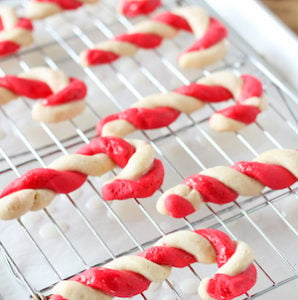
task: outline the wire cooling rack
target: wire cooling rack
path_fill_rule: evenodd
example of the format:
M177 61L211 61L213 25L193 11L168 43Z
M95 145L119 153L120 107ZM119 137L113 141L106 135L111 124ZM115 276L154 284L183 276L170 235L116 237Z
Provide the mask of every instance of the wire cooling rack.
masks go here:
M0 160L1 188L27 170L37 167L45 167L57 157L74 151L95 136L95 124L104 116L122 110L143 97L153 93L171 90L207 75L211 72L228 68L240 73L250 73L261 79L264 84L270 103L269 108L258 117L258 122L237 133L216 133L208 127L208 118L213 111L221 108L221 104L212 104L189 116L183 115L172 125L165 129L134 133L131 137L148 140L165 166L166 174L162 189L150 198L123 201L103 202L99 192L102 183L113 176L114 171L99 178L91 178L79 191L66 195L60 196L48 208L38 212L28 214L17 220L0 223L1 234L0 246L12 278L27 289L23 298L46 299L55 283L92 266L100 265L120 255L136 253L150 246L157 239L167 233L181 229L208 228L217 228L229 234L232 238L245 240L253 249L258 273L258 281L244 298L278 299L282 296L288 299L295 299L298 290L297 221L297 185L285 190L277 191L266 189L261 196L249 198L240 197L235 202L221 206L203 203L200 210L187 218L180 220L158 215L155 209L156 200L162 191L181 182L186 176L217 165L228 165L241 160L250 160L256 155L272 148L297 148L296 121L297 101L290 90L275 76L243 41L230 29L230 50L226 60L202 70L184 71L177 66L176 57L184 46L191 43L193 37L182 33L176 39L164 41L161 47L153 51L140 51L135 57L122 59L110 65L83 69L77 62L80 51L127 29L142 18L129 20L115 13L115 1L103 0L99 4L36 22L35 27L35 45L14 56L1 61L1 73L17 73L36 66L45 65L54 69L59 68L84 80L88 85L88 107L82 115L61 124L49 125L32 121L30 114L32 103L24 99L0 107ZM195 264L191 267L175 270L163 285L152 285L149 290L133 299L198 299L193 287L200 279L213 273L215 268ZM204 1L164 1L163 11L178 5L199 4L206 7ZM217 14L207 7L211 14Z

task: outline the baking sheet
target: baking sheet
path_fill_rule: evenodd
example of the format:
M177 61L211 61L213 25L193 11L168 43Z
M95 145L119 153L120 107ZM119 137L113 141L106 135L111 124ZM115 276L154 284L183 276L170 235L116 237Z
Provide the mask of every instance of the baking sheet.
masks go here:
M58 66L70 74L74 74L88 83L89 88L88 99L89 108L72 122L47 126L32 121L29 113L32 103L25 101L16 101L1 109L1 146L18 167L20 173L41 165L35 155L41 156L45 166L62 154L64 148L72 154L87 139L95 135L94 126L101 117L127 107L142 97L160 91L173 89L189 81L193 81L213 71L231 66L240 72L252 73L263 81L271 102L270 108L259 116L258 123L243 130L240 135L229 133L214 133L209 127L207 121L213 108L218 108L222 105L208 106L189 117L183 116L168 129L136 133L132 136L152 141L158 157L165 163L166 175L163 190L181 182L181 178L201 170L200 164L209 167L221 164L229 165L231 161L252 159L255 155L243 140L258 153L276 146L276 142L286 148L294 148L298 145L295 130L295 120L288 106L293 107L293 100L274 85L270 78L254 65L247 54L237 47L238 41L234 40L229 54L225 61L200 71L181 71L176 64L177 53L193 39L184 33L173 41L166 41L155 51L140 51L136 57L117 61L111 66L103 66L84 71L76 62L76 55L87 46L83 43L88 38L93 42L105 39L114 33L125 31L126 20L115 19L113 1L103 1L98 5L38 22L36 26L37 45L15 57L0 62L4 73L17 73L26 68L47 64L54 68ZM97 205L99 197L88 183L83 188L71 195L78 208L72 205L66 196L59 196L48 209L50 215L65 233L69 241L51 231L52 221L45 211L27 215L20 221L0 222L1 240L26 278L38 290L57 282L57 274L50 268L51 263L60 277L66 277L96 263L102 262L126 251L138 251L138 245L146 247L163 233L188 227L188 223L196 227L216 227L248 242L254 250L259 267L259 280L250 293L257 293L272 287L272 281L282 283L296 276L297 256L295 252L297 248L297 200L287 191L267 192L267 197L257 197L252 200L239 199L240 207L230 204L225 206L203 205L201 210L188 218L187 222L156 215L155 203L160 191L152 197L138 202L134 200ZM0 268L0 292L5 299L27 299L28 293L14 282L6 272L7 266ZM195 279L190 269L173 271L170 282L184 299L197 299L196 293L186 294L182 283L187 284L186 278ZM287 290L287 299L296 299L297 278L270 293L263 294L261 299L272 299L280 294L280 290ZM163 284L159 289L146 292L148 299L176 299L169 284ZM212 274L216 268L196 265L194 270L202 277ZM98 191L102 183L114 175L110 173L97 179L89 179ZM1 174L1 188L17 175L12 172L6 172L4 180ZM27 235L26 229L47 256L43 257ZM5 161L0 161L1 170L10 167ZM42 229L53 236L44 239L41 233ZM54 144L51 134L55 135L61 144ZM28 143L36 150L35 154L28 150ZM69 246L68 241L72 242L77 254ZM78 209L79 208L88 221L87 225ZM163 1L171 7L174 1ZM88 224L92 225L97 234L93 233ZM87 14L92 22L85 22ZM106 245L99 242L99 237L105 241ZM124 222L119 223L116 216ZM78 259L77 252L83 259Z

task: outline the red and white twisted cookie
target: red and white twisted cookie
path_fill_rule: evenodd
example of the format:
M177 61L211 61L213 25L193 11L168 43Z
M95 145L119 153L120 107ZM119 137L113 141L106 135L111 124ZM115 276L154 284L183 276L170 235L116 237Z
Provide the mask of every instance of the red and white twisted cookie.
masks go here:
M25 14L28 18L33 19L42 19L62 12L65 10L74 10L80 8L82 5L87 4L97 3L99 0L31 0L26 4L25 9Z
M84 82L76 78L69 77L61 71L54 70L44 67L37 67L16 76L8 75L0 78L0 105L5 104L21 96L27 97L33 100L43 99L33 106L32 114L33 120L42 121L48 123L53 123L68 120L80 114L85 108L86 104L84 99L87 93L87 88Z
M103 119L97 124L96 129L99 135L104 136L124 136L136 130L155 129L164 127L169 125L177 119L181 113L189 114L203 107L205 103L212 103L224 101L235 97L236 104L215 112L210 119L210 126L217 131L236 131L254 122L259 113L267 107L267 101L263 94L263 90L261 82L251 75L243 75L239 76L229 71L221 71L213 74L194 83L178 88L171 92L150 95L132 105L133 106L119 113L109 115Z
M96 45L94 49L88 49L82 52L80 56L82 65L92 65L110 63L123 56L131 56L135 54L139 48L146 49L152 49L158 47L165 38L174 38L180 30L188 31L194 34L197 38L196 42L179 56L178 60L181 67L190 68L200 68L206 65L217 62L225 56L227 49L227 44L226 40L227 32L226 28L217 20L211 17L201 8L196 6L178 8L170 12L165 12L157 15L149 20L143 21L134 25L127 33L117 36L111 40L102 42Z
M78 300L82 299L95 300L107 300L116 297L131 297L147 290L151 282L160 282L166 279L170 275L171 267L182 268L196 262L208 264L216 262L219 268L213 278L205 278L201 283L198 291L202 299L206 300L219 299L232 299L245 293L255 284L257 275L255 266L253 264L253 256L252 251L248 245L241 241L233 241L224 233L215 229L200 229L193 231L180 231L167 235L159 240L154 246L140 253L136 256L124 256L102 266L89 269L67 281L62 281L53 287L53 295L49 298L52 300Z
M255 196L259 195L265 186L274 190L286 188L297 182L298 174L298 150L285 150L273 149L259 155L251 162L244 161L238 162L230 167L223 166L219 166L207 169L197 174L192 175L186 178L183 183L176 186L166 191L158 200L157 205L157 209L161 214L168 215L177 218L182 218L194 212L199 209L200 202L210 202L218 204L223 204L235 201L238 195L247 196Z
M23 47L28 46L33 42L33 38L32 34L33 26L30 20L25 18L19 18L16 13L14 9L10 7L2 7L1 5L0 10L0 58L14 53L18 51Z
M136 16L148 14L152 12L156 9L161 5L161 0L122 0L119 9L120 13L128 17L136 17Z
M105 200L119 200L137 197L143 198L150 196L159 188L162 183L164 175L164 170L161 161L154 158L154 152L152 147L144 141L138 140L132 140L126 141L120 138L114 137L107 137L103 138L97 138L82 147L74 154L64 156L57 159L46 168L40 168L32 169L13 181L5 187L0 195L0 219L10 219L17 218L31 210L33 211L41 209L50 204L57 194L67 194L77 189L87 180L87 176L99 176L111 170L116 166L123 168L120 173L109 182L105 183L102 188L102 195Z

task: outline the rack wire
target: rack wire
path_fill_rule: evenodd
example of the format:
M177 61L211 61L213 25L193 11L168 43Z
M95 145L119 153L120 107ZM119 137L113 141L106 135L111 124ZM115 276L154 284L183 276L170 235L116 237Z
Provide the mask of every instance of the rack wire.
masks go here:
M230 52L226 59L219 63L201 70L183 71L177 67L176 56L193 37L181 33L177 39L165 41L161 47L153 51L140 51L135 57L122 59L110 65L90 68L83 68L78 65L78 54L84 49L124 31L141 18L129 20L115 13L115 1L102 0L99 4L37 22L35 32L36 42L34 46L2 61L1 73L15 73L40 65L47 65L54 69L59 68L84 80L88 85L87 109L82 115L61 124L49 125L31 120L30 113L32 103L23 98L0 108L0 160L1 188L17 176L34 167L44 167L57 157L72 152L95 136L95 125L103 116L120 111L147 95L174 89L215 71L229 68L238 73L252 73L263 81L270 103L269 109L260 115L256 123L236 133L215 133L208 126L208 118L213 111L221 108L221 104L211 104L189 116L183 115L172 125L164 129L135 133L131 136L149 141L164 164L166 175L162 188L151 198L108 202L102 200L99 190L103 182L114 175L115 171L98 178L90 178L78 192L60 196L47 208L39 212L30 213L17 220L0 223L1 234L0 248L13 279L25 288L23 298L46 299L55 283L70 277L87 268L103 264L118 256L135 253L148 247L163 235L180 229L217 228L228 233L232 238L245 240L254 250L258 276L257 284L241 299L248 298L276 299L281 295L287 295L287 299L294 299L298 289L297 258L296 250L298 245L297 232L298 225L295 213L298 209L297 186L280 191L265 190L260 196L249 198L240 197L237 201L221 206L205 203L199 211L184 219L178 220L158 215L155 209L156 200L162 191L178 183L187 176L216 165L229 165L241 160L249 160L261 152L273 148L297 148L297 120L293 112L297 111L297 100L294 95L263 62L245 42L230 29ZM142 295L132 299L196 299L192 285L213 272L214 268L195 264L191 267L174 271L164 285L154 285ZM198 1L165 1L162 10L167 10L179 5L198 4ZM211 14L217 15L203 0L200 5L206 7Z

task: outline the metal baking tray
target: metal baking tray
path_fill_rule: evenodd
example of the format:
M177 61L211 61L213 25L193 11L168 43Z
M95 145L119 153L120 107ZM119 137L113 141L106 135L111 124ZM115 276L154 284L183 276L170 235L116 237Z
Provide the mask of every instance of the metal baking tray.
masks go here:
M129 107L134 102L149 94L171 90L207 75L211 72L228 68L240 73L251 73L262 80L269 100L269 108L260 115L257 122L236 133L220 133L212 131L208 125L208 118L221 104L211 104L189 116L183 115L172 125L165 129L134 133L131 137L148 140L165 166L166 174L162 189L150 198L108 202L102 200L99 191L103 182L112 176L112 172L99 178L91 178L79 191L66 195L60 196L48 208L38 212L28 214L17 220L0 223L0 248L3 258L0 264L0 293L4 299L43 299L51 293L51 287L58 281L71 276L91 266L100 265L118 256L135 253L150 246L161 236L180 229L217 228L229 234L232 238L245 240L253 249L258 273L258 281L248 294L238 298L278 299L282 298L295 299L298 292L297 221L298 202L297 195L297 184L288 189L277 191L266 189L261 196L249 198L240 197L236 202L220 206L205 203L200 210L187 218L179 220L159 215L155 209L156 200L162 191L181 182L186 176L217 165L228 165L241 160L251 160L258 154L272 148L297 148L297 99L293 91L234 29L230 27L229 41L230 47L228 56L218 64L199 70L182 70L177 66L176 57L186 44L190 44L193 37L182 33L176 39L163 41L162 46L153 51L139 51L136 56L119 60L110 65L82 68L77 62L80 51L100 41L126 31L132 24L146 17L140 17L131 20L117 14L115 10L116 1L102 0L99 4L55 16L35 23L35 44L15 55L1 60L0 65L1 74L18 73L29 68L42 65L59 68L84 80L88 85L89 90L87 99L88 107L84 113L70 121L49 125L32 121L30 114L32 103L23 98L0 108L0 189L27 170L37 167L45 167L57 157L74 151L96 135L94 126L101 118ZM213 273L215 268L195 264L189 268L174 270L168 281L160 285L154 285L142 295L132 299L198 299L193 287L200 279ZM200 4L229 27L227 20L223 18L204 1L165 1L160 10L168 10L178 5Z

